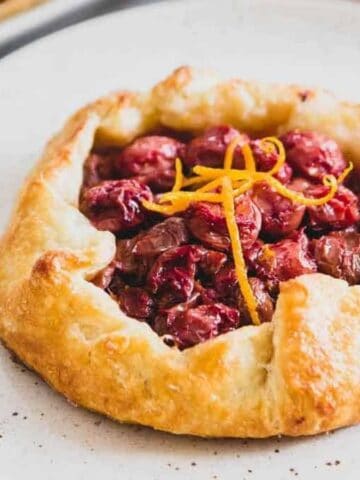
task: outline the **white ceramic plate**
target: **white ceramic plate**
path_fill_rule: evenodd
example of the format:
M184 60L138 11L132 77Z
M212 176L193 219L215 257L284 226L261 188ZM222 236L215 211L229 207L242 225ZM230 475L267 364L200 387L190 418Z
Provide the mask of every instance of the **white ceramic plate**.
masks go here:
M189 64L215 67L224 75L327 86L343 97L360 100L360 4L344 1L253 1L209 0L202 2L170 2L119 13L84 23L39 41L0 62L0 220L3 227L17 189L48 138L74 109L93 98L119 87L147 88L179 64ZM309 479L356 479L360 470L359 452L360 430L356 427L308 439L272 439L264 441L208 440L172 436L141 427L123 426L72 406L46 386L38 377L12 362L8 352L1 348L0 379L0 441L1 479L108 479L137 480L186 479Z

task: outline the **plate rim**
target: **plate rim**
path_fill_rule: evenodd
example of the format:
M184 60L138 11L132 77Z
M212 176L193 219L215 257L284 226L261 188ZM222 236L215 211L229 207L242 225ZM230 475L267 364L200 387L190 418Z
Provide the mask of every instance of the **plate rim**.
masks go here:
M0 71L13 61L15 57L20 57L32 49L40 46L50 40L58 37L60 42L61 37L78 30L80 31L90 25L94 25L97 23L106 23L109 17L124 16L130 17L145 14L147 10L154 12L154 10L170 10L176 8L186 8L185 1L189 6L189 1L194 5L209 2L207 1L215 2L218 0L160 0L159 2L146 5L135 5L131 7L101 14L97 16L83 20L75 24L69 25L49 33L22 46L0 58ZM347 8L353 7L357 8L360 14L360 1L354 0L291 0L291 8L295 8L300 6L313 9L321 7L330 10L335 10L342 11ZM252 5L258 4L259 5L263 4L269 7L270 3L278 6L282 3L289 8L289 0L223 0L223 2L238 4L242 3Z

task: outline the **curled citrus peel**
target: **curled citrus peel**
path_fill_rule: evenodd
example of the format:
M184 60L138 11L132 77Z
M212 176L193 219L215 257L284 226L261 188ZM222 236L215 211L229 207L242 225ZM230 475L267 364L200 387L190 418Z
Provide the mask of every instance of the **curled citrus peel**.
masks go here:
M174 184L172 190L172 192L176 192L180 190L183 186L184 178L183 173L181 160L178 158L176 158L175 163L175 167L176 175Z
M265 137L260 142L261 148L267 153L277 152L277 160L275 164L268 172L257 172L255 159L249 144L241 145L242 139L239 135L231 141L227 148L224 159L223 168L214 168L198 165L193 168L194 176L188 178L183 175L181 159L177 158L175 164L176 175L172 191L162 194L158 203L143 201L143 206L149 210L166 215L171 215L185 210L194 202L202 201L222 204L231 243L236 274L241 292L250 314L253 323L259 326L260 320L257 310L257 302L247 277L247 269L243 254L239 230L236 221L234 199L250 190L256 182L265 182L282 196L306 206L318 206L326 203L332 199L336 193L339 186L354 167L351 163L338 178L332 175L325 175L323 179L324 186L328 187L328 191L322 198L309 198L286 187L273 176L284 166L286 158L285 150L281 141L274 137ZM244 170L233 168L234 152L240 144L245 166ZM195 186L195 190L185 190L181 189ZM270 258L272 252L268 252Z

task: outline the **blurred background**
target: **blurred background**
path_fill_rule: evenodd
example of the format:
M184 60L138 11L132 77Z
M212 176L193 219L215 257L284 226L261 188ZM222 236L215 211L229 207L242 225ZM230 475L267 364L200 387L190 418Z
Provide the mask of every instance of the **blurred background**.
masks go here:
M28 43L47 34L92 17L105 14L116 10L132 8L141 5L166 1L170 2L173 0L0 0L0 58Z
M127 9L146 4L165 2L169 3L179 1L186 3L192 0L0 0L0 58L36 39L70 25L72 25L92 17L99 16L116 10ZM214 3L221 2L221 0L206 0ZM356 3L360 3L360 0L348 0ZM333 0L334 3L344 0ZM293 0L288 0L290 5Z

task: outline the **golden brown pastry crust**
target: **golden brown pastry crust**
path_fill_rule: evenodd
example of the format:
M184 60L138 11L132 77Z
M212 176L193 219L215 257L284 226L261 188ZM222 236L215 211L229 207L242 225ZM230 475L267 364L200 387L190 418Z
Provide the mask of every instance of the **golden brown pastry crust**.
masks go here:
M106 97L82 109L69 120L61 132L50 141L40 161L26 182L0 248L0 335L6 345L56 389L73 402L125 422L135 422L171 432L206 436L261 437L279 434L296 435L312 434L360 422L360 286L349 287L345 282L322 274L306 275L282 284L273 322L257 326L247 326L181 352L167 347L148 325L126 317L107 294L87 281L111 260L115 249L113 234L96 230L77 208L78 194L82 179L82 164L94 142L121 145L161 124L174 128L198 131L212 124L228 122L241 129L262 134L268 132L275 133L293 127L310 128L328 133L337 140L347 156L355 162L360 162L360 107L338 101L330 94L318 90L309 92L305 102L302 88L294 86L272 86L240 81L221 81L212 74L183 67L147 94L123 92Z
M4 19L17 14L21 12L25 11L37 5L46 1L47 0L4 0L0 2L0 20Z

